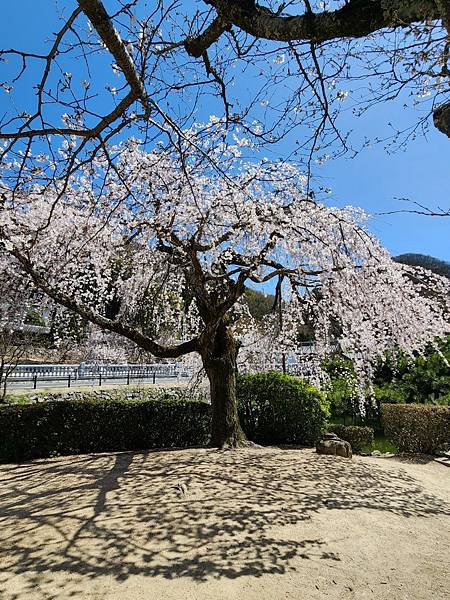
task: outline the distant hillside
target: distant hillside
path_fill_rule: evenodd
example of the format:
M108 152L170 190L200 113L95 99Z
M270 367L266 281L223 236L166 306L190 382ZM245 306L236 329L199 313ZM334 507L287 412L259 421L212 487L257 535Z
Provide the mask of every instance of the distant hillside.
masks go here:
M273 308L275 297L272 295L266 295L259 291L249 288L247 288L244 295L245 300L249 308L251 314L254 318L259 319L268 314Z
M407 253L392 257L395 261L403 264L425 268L439 275L444 276L450 279L450 263L431 256L417 253ZM249 307L250 312L254 318L259 319L268 314L272 311L275 299L274 295L270 294L265 294L252 288L247 288L244 295L245 301Z
M428 255L412 253L406 253L392 258L396 261L403 264L425 268L439 275L446 277L450 279L450 263Z

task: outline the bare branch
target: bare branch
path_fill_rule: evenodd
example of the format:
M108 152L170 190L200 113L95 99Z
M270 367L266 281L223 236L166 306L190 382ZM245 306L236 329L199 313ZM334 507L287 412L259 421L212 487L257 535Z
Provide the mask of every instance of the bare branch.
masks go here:
M380 215L405 214L416 214L425 216L442 217L446 217L450 216L450 209L444 209L439 207L434 210L416 201L414 201L408 198L396 198L396 200L409 203L417 208L413 209L403 209L388 211L380 212L376 214Z
M89 19L99 35L103 42L114 57L117 64L121 69L128 82L134 95L135 99L140 98L145 105L147 98L147 94L145 87L141 78L137 71L132 59L119 35L114 27L112 22L103 4L100 0L77 0L80 7Z

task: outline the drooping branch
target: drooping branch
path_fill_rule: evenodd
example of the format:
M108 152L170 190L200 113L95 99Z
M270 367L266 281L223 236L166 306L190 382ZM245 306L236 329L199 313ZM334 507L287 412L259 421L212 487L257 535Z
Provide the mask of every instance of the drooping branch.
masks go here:
M358 210L330 208L316 203L311 195L305 197L298 170L287 163L242 164L235 147L229 147L240 168L230 168L231 183L217 178L206 164L185 174L180 158L163 149L148 154L134 144L124 144L114 149L118 156L115 172L101 156L92 166L108 170L108 182L97 197L90 194L98 179L97 169L74 178L67 190L64 204L54 207L54 194L41 186L21 197L5 196L2 209L0 265L10 280L25 273L24 284L32 283L58 304L107 331L123 336L160 358L176 358L191 352L199 352L206 367L211 367L213 360L232 359L229 377L234 376L235 353L223 352L220 347L230 329L253 346L264 328L267 340L277 340L256 350L271 361L275 352L295 351L302 322L315 323L321 356L328 352L340 337L370 365L366 368L360 360L359 367L368 378L373 358L402 342L412 351L421 349L436 336L448 330L448 281L436 281L436 287L445 300L440 306L431 296L421 300L414 286L375 239L362 226L366 216ZM245 307L246 281L260 284L277 279L278 326L274 313L258 325ZM49 214L51 223L43 229ZM170 335L170 345L162 340ZM282 285L285 298L281 304Z
M39 273L30 260L23 254L16 249L12 249L10 252L18 261L23 269L29 276L37 288L41 290L58 304L76 313L81 317L102 328L127 338L145 350L160 358L176 358L199 350L199 338L194 338L190 340L179 344L168 346L161 345L137 329L117 320L110 319L99 314L89 307L76 301L73 297L59 290L48 282L43 275Z

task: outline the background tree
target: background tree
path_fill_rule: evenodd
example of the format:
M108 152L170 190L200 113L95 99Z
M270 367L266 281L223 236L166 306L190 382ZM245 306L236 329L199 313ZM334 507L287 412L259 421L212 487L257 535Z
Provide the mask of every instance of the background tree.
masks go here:
M315 320L317 353L324 355L339 342L354 354L358 372L369 378L375 357L399 344L410 351L422 348L431 340L446 331L448 307L430 297L418 295L408 267L395 263L366 229L364 212L354 208L336 209L319 204L305 193L306 180L293 166L285 163L245 163L239 155L247 140L237 139L235 145L225 145L223 127L209 126L217 131L214 143L192 149L193 130L185 131L186 145L171 152L162 149L147 153L133 139L110 150L115 154L115 168L111 168L110 152L101 152L67 181L60 181L54 192L35 183L27 194L16 195L14 188L5 196L0 216L3 261L18 280L29 282L63 307L105 330L125 337L158 358L177 358L193 352L199 355L209 380L213 412L211 444L236 446L244 442L236 410L235 375L240 341L257 330L244 298L247 286L276 282L284 324L270 314L264 324L272 331L271 346L260 348L268 354L295 352L306 306ZM428 275L424 282L448 294L449 280ZM221 163L226 178L213 167ZM117 300L111 313L111 300Z
M424 353L417 356L410 356L403 353L401 349L379 361L375 373L375 392L380 402L422 403L437 404L450 404L450 340L448 336L438 344L430 345Z
M245 300L248 306L251 315L256 319L261 319L265 316L271 313L274 309L275 296L272 294L265 294L257 290L248 287L245 292Z

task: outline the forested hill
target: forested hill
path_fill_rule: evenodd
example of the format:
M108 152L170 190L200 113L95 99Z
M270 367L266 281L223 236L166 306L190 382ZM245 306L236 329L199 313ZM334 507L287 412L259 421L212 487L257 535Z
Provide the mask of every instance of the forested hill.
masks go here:
M402 263L407 265L418 266L428 269L437 274L443 276L450 278L450 263L428 255L416 253L405 253L392 258L397 262ZM272 310L275 298L274 295L269 294L267 295L257 290L251 288L247 288L245 294L245 299L249 307L251 313L255 318L260 319Z
M251 288L247 288L245 292L245 300L249 308L251 314L254 318L259 319L266 315L273 310L273 307L275 299L274 295L267 295L257 290Z
M407 265L418 266L425 268L439 275L444 276L450 279L450 262L444 261L428 255L412 253L406 253L392 258L397 262L402 263Z

